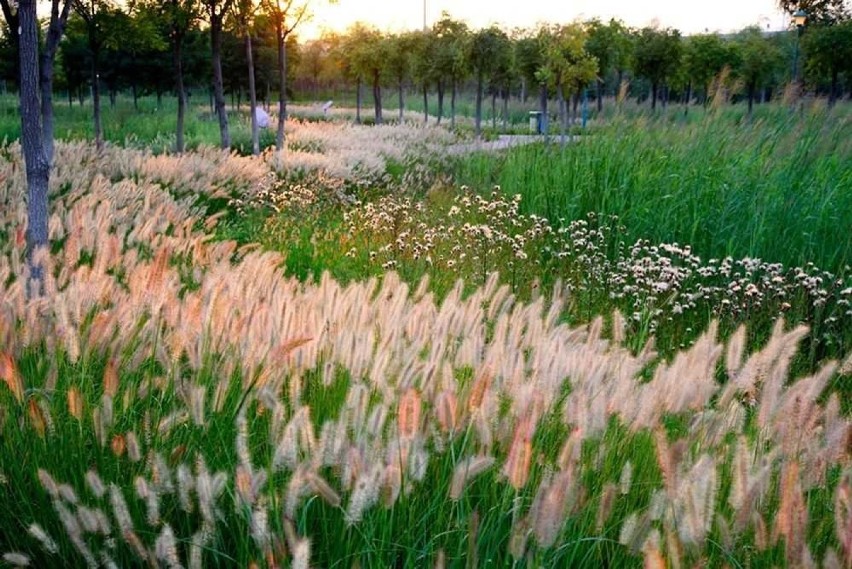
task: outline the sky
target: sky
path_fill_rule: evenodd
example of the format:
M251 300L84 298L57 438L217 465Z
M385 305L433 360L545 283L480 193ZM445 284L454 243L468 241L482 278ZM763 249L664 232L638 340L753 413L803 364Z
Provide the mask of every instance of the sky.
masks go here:
M431 26L445 9L453 18L463 20L476 29L495 23L506 29L534 26L538 22L556 23L596 17L607 20L614 16L631 26L640 27L657 24L663 27L674 27L687 34L709 31L729 32L756 24L775 30L785 28L789 19L778 10L775 0L718 0L698 2L691 0L525 0L521 2L514 0L425 0L427 25ZM341 31L356 21L369 23L383 31L397 31L423 28L424 0L337 0L336 4L324 0L310 0L314 18L298 31L298 35L305 39L319 36L323 29Z

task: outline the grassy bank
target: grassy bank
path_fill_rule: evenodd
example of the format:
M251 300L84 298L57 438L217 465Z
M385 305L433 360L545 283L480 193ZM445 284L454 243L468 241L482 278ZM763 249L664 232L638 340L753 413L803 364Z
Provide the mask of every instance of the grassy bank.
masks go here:
M588 138L567 147L537 145L514 149L498 156L480 154L460 158L455 179L483 191L498 183L508 194L521 193L525 212L542 214L552 221L578 219L589 213L618 216L627 229L626 239L688 244L702 257L755 257L794 266L811 262L837 273L852 261L852 131L852 119L847 108L809 112L804 116L776 107L774 114L751 121L739 120L735 113L706 114L701 120L620 120L598 127Z

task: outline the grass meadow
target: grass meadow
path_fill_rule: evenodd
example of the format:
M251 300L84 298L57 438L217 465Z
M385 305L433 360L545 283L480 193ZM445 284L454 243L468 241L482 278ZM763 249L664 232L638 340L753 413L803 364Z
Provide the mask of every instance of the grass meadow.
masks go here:
M44 297L26 296L24 173L11 98L0 103L0 300L0 566L161 567L850 567L852 555L852 142L849 109L808 103L799 110L767 106L749 120L735 107L689 113L673 108L655 118L633 108L596 119L575 144L542 143L490 153L471 151L468 131L410 122L380 126L352 125L343 109L322 118L312 106L297 107L287 126L287 149L254 157L216 150L217 125L197 106L187 128L191 152L171 154L173 119L144 99L138 116L126 100L104 113L108 145L99 154L88 140L86 108L57 109L58 146L51 182L50 250L36 256L46 273ZM248 129L235 113L232 131L239 147Z

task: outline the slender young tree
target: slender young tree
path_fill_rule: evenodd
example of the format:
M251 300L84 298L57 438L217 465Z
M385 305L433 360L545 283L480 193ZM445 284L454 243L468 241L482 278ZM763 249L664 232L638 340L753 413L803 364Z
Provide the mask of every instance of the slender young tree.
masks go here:
M508 38L504 32L495 26L480 30L473 34L470 44L470 65L476 79L475 135L481 137L482 107L483 93L486 81L496 74L502 64L510 58L511 48ZM495 101L492 97L492 114L494 114Z
M300 2L296 0L263 0L263 7L271 17L275 25L277 46L279 96L279 114L276 141L276 148L280 151L284 150L285 134L285 124L287 116L287 60L286 41L288 37L308 16L308 5L307 1Z
M169 27L172 50L173 67L175 76L175 86L178 103L176 133L176 152L181 153L185 150L184 133L184 126L187 102L184 82L183 59L183 47L186 36L200 17L200 7L196 0L168 0L163 6L163 12Z
M227 110L225 105L224 86L222 67L222 47L223 25L225 16L233 6L234 0L202 0L204 5L210 27L211 60L213 76L214 106L219 121L221 148L230 149L230 137Z
M257 102L254 61L252 37L252 25L258 6L253 0L239 0L235 6L235 14L239 31L243 37L248 76L251 133L252 141L252 152L255 156L260 154L259 137L259 128L257 118Z

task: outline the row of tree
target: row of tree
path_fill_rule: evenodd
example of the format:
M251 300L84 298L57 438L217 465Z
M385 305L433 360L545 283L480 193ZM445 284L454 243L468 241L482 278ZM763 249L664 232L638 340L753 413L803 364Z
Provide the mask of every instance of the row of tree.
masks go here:
M230 148L223 70L224 36L233 38L227 53L243 51L247 73L254 153L259 153L255 57L258 38L274 38L279 110L277 147L282 148L286 115L289 36L307 15L308 0L125 0L50 0L50 15L46 22L38 22L36 0L0 0L4 23L0 62L18 89L28 192L27 250L31 268L29 290L40 292L42 268L35 260L37 251L47 246L47 193L53 154L53 102L55 62L59 51L67 89L85 81L79 70L87 68L92 97L96 145L101 146L100 93L102 81L114 96L122 77L136 95L140 87L162 92L163 60L169 54L178 104L177 151L182 152L187 93L186 79L202 75L200 70L210 64L213 106L219 122L222 148ZM532 32L509 34L495 27L475 31L445 15L429 30L390 36L360 24L347 33L305 46L304 68L321 69L326 59L341 77L356 84L360 120L361 84L372 85L377 123L382 121L382 87L392 83L398 88L402 113L406 84L421 89L428 119L428 96L433 86L438 92L439 117L443 115L444 94L449 88L452 121L458 89L471 80L476 88L476 129L480 131L483 93L491 92L493 108L498 95L505 101L517 89L524 100L529 85L538 89L544 117L549 99L556 94L564 134L569 100L573 97L575 109L580 92L593 82L597 87L599 107L608 75L617 74L619 86L626 72L649 82L653 108L661 91L664 105L673 87L686 85L686 103L693 98L694 86L703 89L706 101L709 79L725 69L733 70L745 83L750 105L782 51L759 29L750 28L731 38L709 35L683 39L677 30L646 28L635 32L617 21L543 26ZM838 96L841 74L849 83L852 42L848 8L842 0L778 0L784 9L806 8L817 25L804 44L809 74L829 75L831 101ZM154 72L141 72L152 64Z

